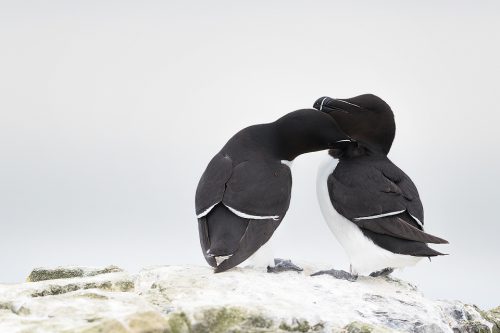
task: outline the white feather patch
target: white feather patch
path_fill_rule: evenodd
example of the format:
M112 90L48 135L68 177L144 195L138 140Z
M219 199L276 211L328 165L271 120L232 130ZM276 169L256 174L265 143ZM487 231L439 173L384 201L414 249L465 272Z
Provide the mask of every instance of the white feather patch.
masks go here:
M356 105L356 104L345 101L345 100L338 99L336 100L350 105L360 108L362 107L358 105Z
M219 202L216 203L208 208L204 211L196 216L198 217L196 218L200 218L207 215Z
M362 220L375 219L390 216L399 214L405 211L406 210L403 210L399 211L391 212L375 215L363 217L359 217L353 219L357 221L359 220Z
M414 216L410 214L410 215L422 228L423 230L423 224L419 219Z
M290 160L281 160L281 163L289 167L290 168L292 167L293 161L294 160L288 161Z
M245 218L260 220L261 219L271 219L278 220L279 218L279 216L278 215L270 216L260 216L247 214L239 211L233 208L226 205L225 205L231 212L240 217Z
M224 261L231 257L233 255L228 255L226 256L216 256L214 257L216 261L217 266L218 266Z

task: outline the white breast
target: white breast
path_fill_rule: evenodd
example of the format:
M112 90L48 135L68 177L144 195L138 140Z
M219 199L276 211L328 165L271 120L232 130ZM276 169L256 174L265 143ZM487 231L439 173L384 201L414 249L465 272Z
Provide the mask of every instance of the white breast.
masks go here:
M400 268L414 265L422 258L405 255L395 254L380 247L367 238L355 224L338 213L333 206L330 199L328 190L327 181L328 177L334 170L338 163L335 159L328 155L328 159L321 165L318 171L317 182L317 194L319 205L325 220L330 229L345 250L352 266L352 273L361 274L366 274L386 268Z

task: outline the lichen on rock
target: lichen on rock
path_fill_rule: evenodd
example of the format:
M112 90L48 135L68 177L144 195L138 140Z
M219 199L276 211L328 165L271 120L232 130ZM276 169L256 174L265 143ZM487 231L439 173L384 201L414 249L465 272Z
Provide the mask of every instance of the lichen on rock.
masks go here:
M245 312L241 309L233 307L224 307L220 308L213 308L202 311L199 313L195 314L196 324L192 326L192 333L222 333L226 332L230 329L237 329L241 323L243 323L246 317Z
M107 319L94 324L89 325L89 326L77 331L77 333L130 333L130 331L119 321L115 319ZM69 333L73 331L69 330L63 333Z
M134 333L147 333L145 332L157 333L168 332L170 328L169 321L165 317L158 313L154 311L148 311L146 312L136 313L129 316L126 320L129 330Z
M112 265L104 268L96 268L74 267L59 267L51 269L47 268L34 268L27 278L27 282L35 282L48 280L61 279L80 277L92 276L109 273L122 272L123 270L116 266Z
M191 325L188 318L187 317L184 312L180 312L178 313L171 313L167 318L170 331L170 333L187 333L191 332Z
M476 307L476 309L480 312L484 319L492 323L492 333L500 333L500 306L487 311L483 311Z
M312 325L306 320L297 319L293 319L291 324L285 323L287 322L282 322L279 326L280 329L285 331L288 332L299 332L303 333L310 332L320 332L324 330L324 325L323 323L319 323Z
M76 291L76 290L97 289L108 291L114 291L127 292L133 290L134 286L133 281L127 280L118 280L116 281L93 281L89 282L75 281L74 283L60 284L48 284L39 289L35 289L31 294L31 297L41 297L58 295Z
M388 329L374 325L356 321L349 324L344 327L345 333L386 333L391 331Z

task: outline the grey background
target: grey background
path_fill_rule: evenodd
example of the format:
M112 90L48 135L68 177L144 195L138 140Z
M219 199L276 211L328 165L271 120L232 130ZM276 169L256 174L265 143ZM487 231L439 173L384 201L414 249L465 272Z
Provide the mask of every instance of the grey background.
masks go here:
M205 264L199 248L194 206L194 189L208 161L236 131L251 124L269 122L294 109L309 107L319 96L348 97L371 91L385 99L395 111L398 131L390 157L416 181L425 206L427 231L448 239L452 245L437 247L452 255L423 263L396 274L416 283L429 297L459 299L486 307L499 305L499 186L498 119L500 39L499 7L495 2L423 1L338 2L286 1L198 1L194 2L54 1L0 1L0 282L21 282L33 266L116 264L133 271L151 264ZM338 268L348 268L345 255L323 221L315 197L315 172L324 152L297 157L293 167L294 187L290 211L275 235L276 255L297 260L328 263Z

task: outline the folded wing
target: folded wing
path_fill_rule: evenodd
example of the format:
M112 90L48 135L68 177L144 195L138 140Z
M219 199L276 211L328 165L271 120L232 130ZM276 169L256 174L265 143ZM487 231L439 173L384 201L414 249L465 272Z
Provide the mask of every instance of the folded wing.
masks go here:
M200 241L205 258L210 265L216 268L215 272L221 272L234 267L248 258L267 242L279 225L289 207L291 190L291 173L288 167L276 161L261 161L257 162L247 161L236 164L229 156L222 154L217 154L208 165L198 185L195 203L199 225ZM218 264L213 256L229 256L226 260ZM242 224L247 227L241 229Z
M363 230L367 230L375 234L391 236L399 239L427 243L448 243L444 239L428 234L423 231L424 216L423 209L416 187L407 175L387 159L372 163L340 162L335 170L328 179L328 185L330 198L335 209Z

